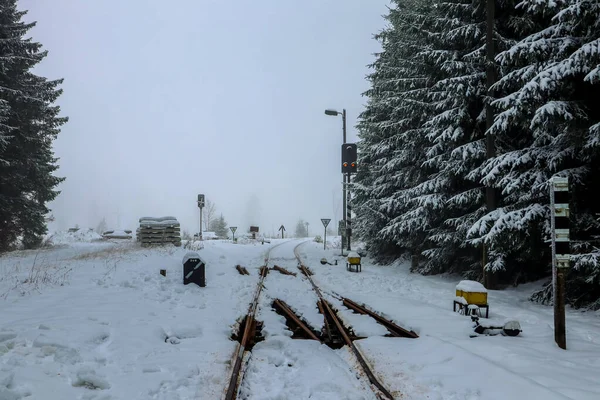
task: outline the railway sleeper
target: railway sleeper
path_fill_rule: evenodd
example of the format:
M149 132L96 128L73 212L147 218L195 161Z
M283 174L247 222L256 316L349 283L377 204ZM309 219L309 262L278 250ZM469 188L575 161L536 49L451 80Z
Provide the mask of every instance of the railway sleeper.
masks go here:
M263 322L252 319L252 325L250 329L250 335L247 343L245 347L245 351L251 351L254 345L264 340L264 336L262 334ZM237 331L234 331L231 336L231 340L237 341L238 343L242 343L243 336L248 318L244 317L238 327Z
M276 313L282 316L286 319L286 325L292 333L292 339L303 339L316 340L322 343L319 333L312 330L306 322L301 318L284 302L278 299L273 301L272 306Z
M240 266L242 265L237 265L236 268L240 275L249 275L249 274L248 270L244 267Z
M342 332L340 332L333 318L327 310L328 309L321 304L322 299L318 303L318 307L321 314L324 315L324 322L325 322L322 333L323 342L331 348L334 349L339 349L346 345ZM363 337L356 336L351 328L346 326L338 317L338 321L339 321L351 341L363 339ZM331 310L337 314L337 310L335 309L328 303Z
M299 265L298 267L302 273L303 274L306 276L312 276L313 274L313 272L307 267L303 265Z
M261 267L260 267L259 271L259 275L262 277L266 277L268 275L269 269L266 265Z
M280 267L276 265L272 268L272 269L277 271L281 273L281 274L295 276L293 277L297 276L297 274L290 271L284 268Z

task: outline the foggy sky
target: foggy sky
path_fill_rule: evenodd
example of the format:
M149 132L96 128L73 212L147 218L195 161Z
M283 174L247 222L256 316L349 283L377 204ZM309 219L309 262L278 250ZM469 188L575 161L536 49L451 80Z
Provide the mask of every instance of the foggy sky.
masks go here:
M62 192L50 206L56 219L50 229L64 229L76 225L95 228L104 216L110 228L136 228L138 217L174 215L190 233L198 230L197 193L203 193L212 200L230 225L246 231L249 224L259 224L262 232L276 231L282 223L291 234L299 217L309 221L311 235L322 232L320 218L333 218L332 224L341 217L340 147L342 140L342 118L323 115L324 108L348 109L348 142L356 141L355 123L366 99L360 95L369 87L365 77L379 45L372 37L384 27L387 0L174 0L21 0L18 8L30 10L24 21L39 23L29 34L50 53L35 72L50 79L64 78L64 93L58 101L64 115L71 118L54 144L60 167L57 175L68 178L59 188Z

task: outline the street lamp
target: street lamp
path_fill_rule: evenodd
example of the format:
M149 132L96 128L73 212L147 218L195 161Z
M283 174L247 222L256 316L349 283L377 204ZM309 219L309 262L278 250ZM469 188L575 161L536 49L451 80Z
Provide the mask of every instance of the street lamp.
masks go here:
M347 143L346 142L346 111L344 108L342 112L335 110L329 109L327 109L324 111L326 115L331 116L335 116L342 115L343 123L343 144Z
M343 123L343 144L346 144L346 137L347 133L346 124L346 108L341 112L335 110L329 109L325 109L325 114L329 116L336 116L341 115ZM343 215L342 219L344 222L344 229L346 229L347 223L346 214L347 216L347 205L346 180L346 176L347 175L343 174L343 189L342 187L343 195L343 209L342 211ZM343 254L343 245L344 231L342 231L342 256Z

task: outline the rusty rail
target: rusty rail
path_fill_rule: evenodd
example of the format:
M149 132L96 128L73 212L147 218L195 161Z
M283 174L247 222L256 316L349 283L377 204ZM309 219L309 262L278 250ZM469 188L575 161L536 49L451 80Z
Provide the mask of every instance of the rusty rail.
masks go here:
M338 329L341 333L344 340L348 346L352 351L356 357L369 380L381 393L389 399L392 400L394 399L393 395L383 385L377 378L372 371L371 368L363 356L354 344L346 332L346 331L329 304L322 298L321 301L334 321Z
M397 337L418 338L418 334L411 330L411 331L405 329L401 327L389 320L384 318L376 313L357 303L351 300L346 298L342 298L342 303L347 307L361 314L365 314L370 316L387 329L392 335Z
M225 399L228 400L234 400L237 395L237 391L240 377L240 373L246 348L253 334L253 328L255 328L255 314L258 308L258 300L263 287L264 280L268 273L268 268L265 266L260 268L260 280L248 313L245 319L245 325L243 335L236 352L236 357L231 377Z
M245 318L245 325L243 335L241 340L237 347L235 355L235 360L230 379L227 391L225 395L225 400L236 400L238 388L241 378L241 373L244 355L256 326L255 315L258 309L258 302L262 289L264 285L264 281L268 273L268 263L271 251L275 248L280 246L284 243L281 243L269 249L264 258L264 266L260 267L259 274L260 277L256 291L252 301L250 305L248 313Z
M327 312L335 324L342 336L347 346L351 349L369 380L371 384L377 388L383 396L390 400L394 400L393 396L377 378L371 369L368 363L349 337L344 327L339 320L336 314L332 309L328 302L324 298L320 290L311 277L312 273L302 263L297 250L300 245L299 245L294 249L294 253L299 263L299 268L308 279L319 298L320 308L321 310Z
M274 302L277 306L305 332L310 338L317 341L322 342L306 325L303 321L298 318L296 314L292 311L286 303L277 299Z

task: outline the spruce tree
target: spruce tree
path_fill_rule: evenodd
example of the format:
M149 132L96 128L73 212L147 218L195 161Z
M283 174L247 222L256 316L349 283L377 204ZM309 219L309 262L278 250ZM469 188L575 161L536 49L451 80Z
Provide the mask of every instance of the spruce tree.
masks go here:
M308 233L307 234L306 224L303 219L299 219L296 225L295 232L295 237L299 238L302 237L307 237Z
M600 105L596 98L600 83L600 23L600 5L596 2L577 0L546 2L526 0L520 6L532 21L541 22L536 31L498 56L498 61L508 71L496 86L505 95L494 103L500 112L491 131L505 144L503 151L484 165L479 173L483 180L495 186L504 193L505 203L503 207L481 219L472 230L472 236L487 242L499 253L508 255L511 261L519 266L519 272L532 279L549 274L550 254L547 241L550 237L549 187L552 176L568 176L571 183L571 235L576 240L573 247L576 252L573 271L569 274L567 288L570 297L580 302L600 297L600 271L597 254L590 242L600 231L596 215L600 210L595 193L600 182L600 177L597 172L600 165ZM547 302L551 292L547 290L535 298ZM587 293L584 297L576 292Z
M410 190L424 180L427 171L420 167L424 161L423 144L425 137L422 126L429 112L425 101L430 80L427 65L420 55L427 35L428 12L431 7L431 1L411 1L397 0L386 17L390 25L375 37L381 42L382 48L371 68L375 71L367 77L373 86L364 94L370 98L365 111L360 115L359 134L360 168L355 180L357 221L357 232L373 252L383 257L388 256L396 257L402 253L418 254L422 249L422 239L427 226L426 218L412 212L419 199L414 198Z
M212 231L220 238L227 238L228 234L228 230L227 223L223 216L223 214L221 214L219 218L214 219L211 224L210 229Z
M32 69L43 60L47 53L40 44L26 37L27 33L35 24L21 21L27 12L17 10L16 0L3 0L0 4L0 251L8 250L20 237L25 247L31 247L39 243L46 232L45 217L49 211L46 204L57 196L59 192L55 188L64 179L52 175L58 167L51 145L67 119L59 116L60 108L54 104L62 92L58 87L63 80L49 80L33 73Z

